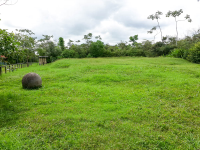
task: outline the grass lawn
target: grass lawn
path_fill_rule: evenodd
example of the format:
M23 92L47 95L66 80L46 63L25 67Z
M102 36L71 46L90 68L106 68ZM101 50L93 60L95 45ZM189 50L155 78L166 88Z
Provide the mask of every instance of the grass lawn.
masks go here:
M40 150L45 149L49 150L86 149L132 149L130 150L148 149L193 150L200 149L200 66L181 59L158 57L160 58L135 58L128 57L124 58L113 58L63 59L47 65L39 66L35 64L28 68L23 68L0 76L0 150ZM22 89L21 81L24 75L30 72L35 72L41 76L43 84L42 88L35 90L28 90Z

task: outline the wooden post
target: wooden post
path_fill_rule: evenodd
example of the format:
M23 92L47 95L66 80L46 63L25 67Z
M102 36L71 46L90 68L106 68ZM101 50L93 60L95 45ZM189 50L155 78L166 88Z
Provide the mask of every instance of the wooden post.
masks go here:
M0 65L0 76L2 73L2 67Z
M9 66L9 73L10 71L10 64Z
M5 65L5 74L7 70L6 71L7 67Z

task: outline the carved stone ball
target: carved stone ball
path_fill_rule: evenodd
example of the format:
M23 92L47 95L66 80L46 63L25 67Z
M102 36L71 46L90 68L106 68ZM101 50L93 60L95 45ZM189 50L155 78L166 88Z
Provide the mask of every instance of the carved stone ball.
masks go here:
M23 88L29 89L33 89L38 88L42 86L42 80L40 76L38 74L34 73L29 73L25 75L22 80L22 84Z

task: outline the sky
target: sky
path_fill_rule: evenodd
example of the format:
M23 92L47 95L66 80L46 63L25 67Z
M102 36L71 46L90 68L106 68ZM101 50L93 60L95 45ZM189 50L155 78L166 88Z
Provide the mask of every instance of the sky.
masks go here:
M200 28L200 3L196 0L17 0L9 0L9 4L15 4L13 5L4 5L0 6L0 25L1 29L8 29L11 33L11 31L15 32L15 29L27 29L31 30L35 33L34 37L41 39L43 35L53 35L53 39L57 40L61 37L63 37L66 43L70 40L84 42L83 38L87 33L92 33L94 37L100 35L104 43L107 44L114 45L121 42L128 41L130 36L138 35L138 43L147 40L153 41L155 36L155 41L161 41L161 34L156 35L159 31L158 29L151 34L146 33L153 27L158 25L156 20L147 19L148 16L154 14L160 10L163 14L159 20L159 21L163 36L176 36L176 28L175 19L172 17L166 17L166 14L169 10L172 11L183 9L183 13L178 18L178 20L183 20L187 13L193 21L190 23L186 21L179 21L178 26L179 38L183 38L186 36L191 35ZM0 0L1 5L5 0Z

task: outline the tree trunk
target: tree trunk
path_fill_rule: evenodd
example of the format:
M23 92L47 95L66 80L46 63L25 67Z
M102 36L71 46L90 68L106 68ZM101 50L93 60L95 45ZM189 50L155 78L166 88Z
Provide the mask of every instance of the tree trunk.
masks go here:
M158 25L161 33L161 41L163 41L162 33L159 23L157 18Z
M27 67L29 67L28 58L27 56Z
M177 34L176 41L176 45L177 47L178 36L177 23L176 17L175 16L176 26L176 30Z

